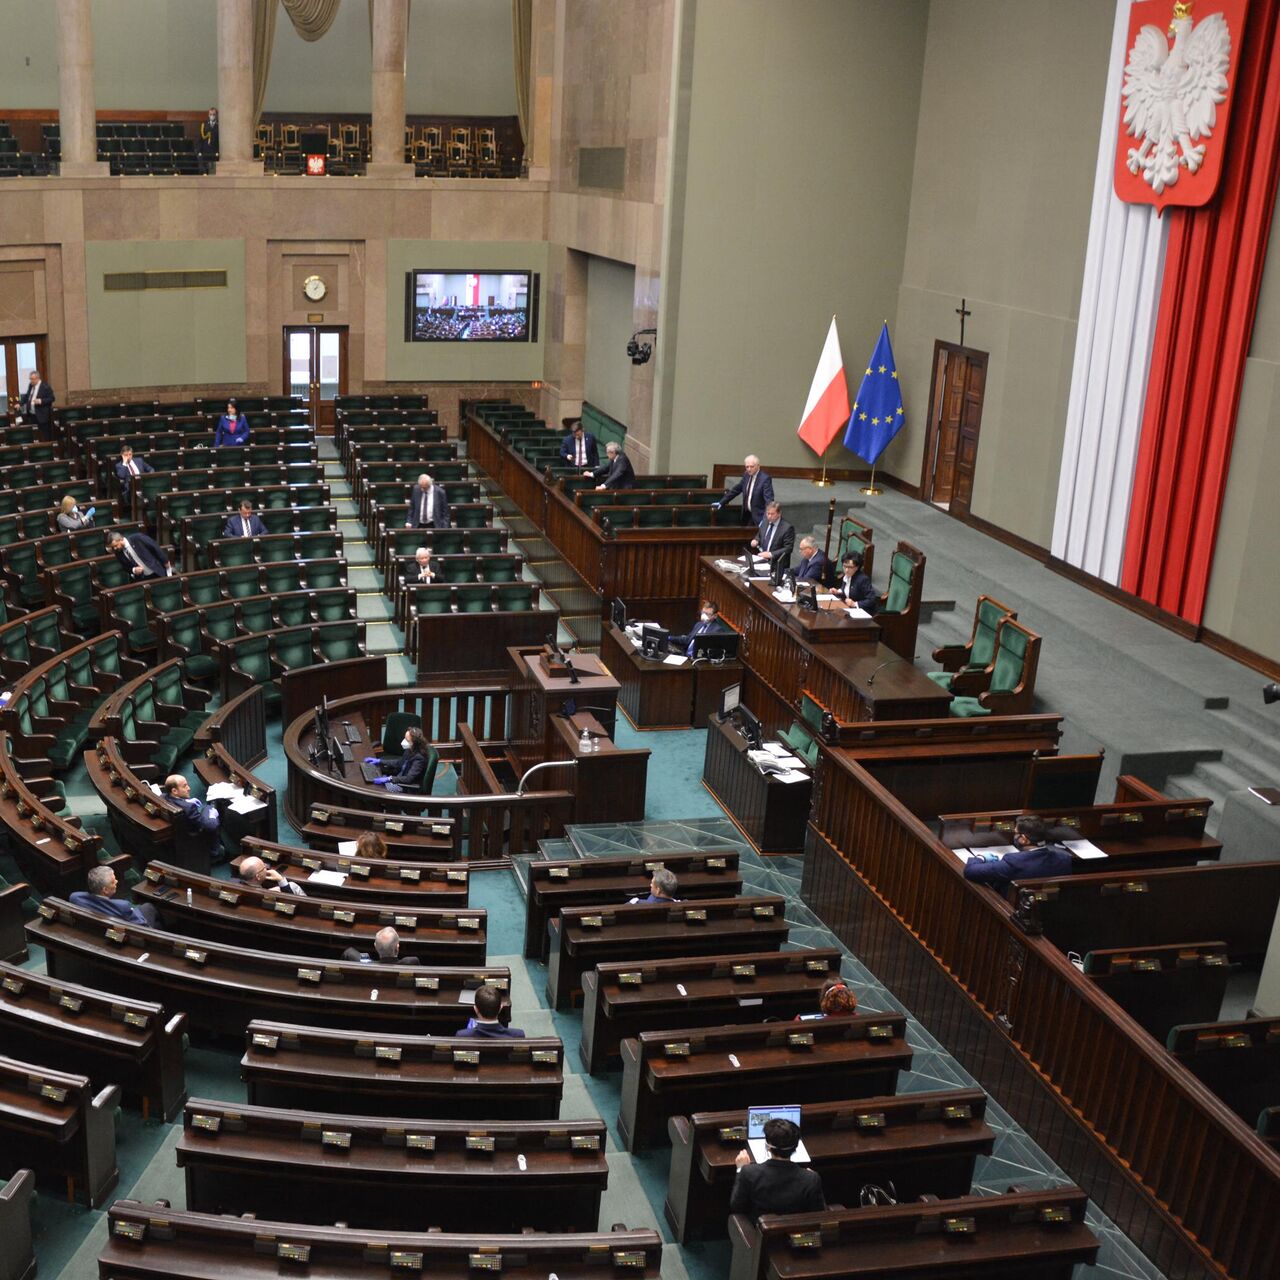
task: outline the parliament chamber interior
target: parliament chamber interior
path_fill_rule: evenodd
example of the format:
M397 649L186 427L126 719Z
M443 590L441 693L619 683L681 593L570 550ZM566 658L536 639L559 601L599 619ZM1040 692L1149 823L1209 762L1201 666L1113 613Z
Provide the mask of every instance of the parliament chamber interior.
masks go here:
M1280 244L1270 245L1280 167L1280 0L367 0L0 0L0 1280L514 1277L518 1280L872 1280L1274 1280L1280 1251L1280 434Z

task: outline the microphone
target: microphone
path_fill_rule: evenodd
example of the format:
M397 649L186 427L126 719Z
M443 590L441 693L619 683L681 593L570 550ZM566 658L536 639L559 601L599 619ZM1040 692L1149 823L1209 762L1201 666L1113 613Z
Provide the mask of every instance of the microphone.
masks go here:
M897 657L881 663L874 670L867 678L867 688L872 687L879 672L886 668L903 663L911 663L913 659L902 657Z

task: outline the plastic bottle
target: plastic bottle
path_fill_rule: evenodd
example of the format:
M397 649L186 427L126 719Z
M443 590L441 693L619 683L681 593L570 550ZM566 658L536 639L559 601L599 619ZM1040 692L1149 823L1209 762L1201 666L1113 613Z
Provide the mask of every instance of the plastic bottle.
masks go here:
M588 730L583 728L579 742L579 749L580 753L591 753L594 749L594 743Z

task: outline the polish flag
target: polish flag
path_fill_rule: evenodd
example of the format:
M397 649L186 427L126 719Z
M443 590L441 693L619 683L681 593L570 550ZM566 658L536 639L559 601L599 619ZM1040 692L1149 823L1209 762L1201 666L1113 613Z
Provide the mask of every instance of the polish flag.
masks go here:
M850 403L835 319L833 316L808 396L802 421L798 430L799 436L808 447L820 456L849 421Z

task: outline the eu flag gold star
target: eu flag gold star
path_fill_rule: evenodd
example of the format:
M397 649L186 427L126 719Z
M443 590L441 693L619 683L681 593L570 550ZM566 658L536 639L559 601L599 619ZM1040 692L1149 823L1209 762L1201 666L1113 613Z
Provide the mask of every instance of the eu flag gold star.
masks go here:
M865 375L869 376L874 371L868 366L865 371Z
M873 425L879 425L880 421L880 417L873 417L872 420Z
M859 414L859 421L867 421L867 413L863 412Z
M896 380L898 379L898 373L895 369L892 374L892 378Z
M878 372L882 374L887 371L887 366L882 364L878 368Z
M904 414L904 410L902 406L899 406L896 411L896 415L900 416Z

